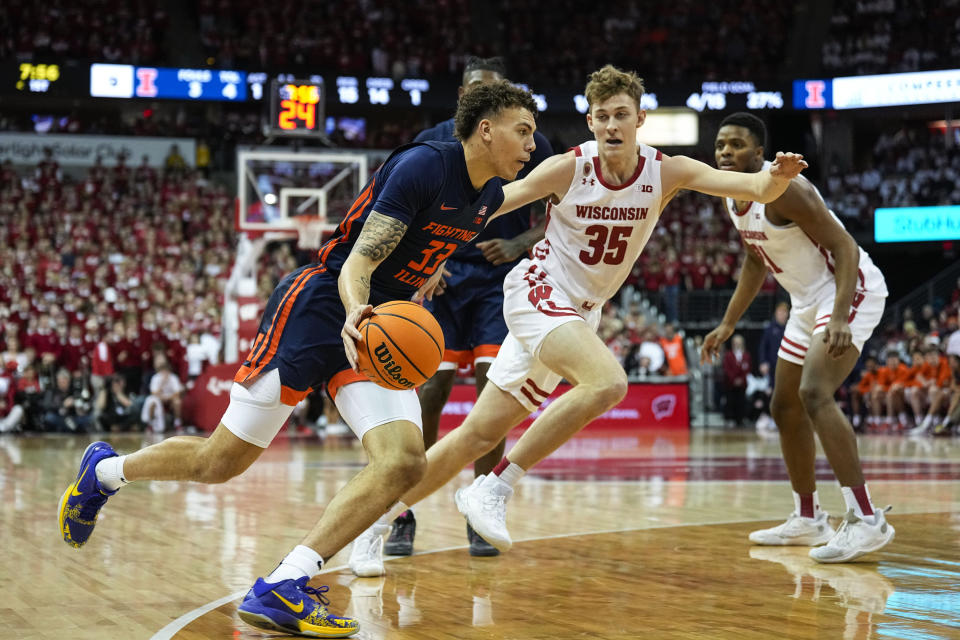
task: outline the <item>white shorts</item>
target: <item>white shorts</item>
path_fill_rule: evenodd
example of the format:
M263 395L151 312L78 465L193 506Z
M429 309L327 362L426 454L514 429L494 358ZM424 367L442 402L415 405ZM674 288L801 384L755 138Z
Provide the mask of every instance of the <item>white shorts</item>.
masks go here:
M230 403L221 420L225 427L240 439L263 448L267 448L295 408L281 402L281 387L278 369L273 369L256 378L249 387L235 382L231 388ZM365 433L378 426L397 420L406 420L414 423L422 430L421 411L417 394L414 390L397 391L383 388L371 382L366 381L347 384L336 390L335 403L342 417L361 441Z
M334 401L343 419L362 442L365 433L378 426L395 421L403 420L414 423L422 432L421 408L416 390L393 390L384 388L372 382L362 381L344 385L337 390Z
M229 404L220 422L237 437L251 444L264 448L268 447L295 407L281 402L281 384L278 369L275 368L259 376L248 386L234 382L231 388Z
M813 337L823 332L830 319L834 304L834 297L828 297L821 301L803 306L796 306L791 309L778 354L779 358L802 366ZM860 352L881 319L885 305L885 297L857 291L854 297L849 318L853 346Z
M539 353L545 338L551 331L569 322L586 322L595 332L599 324L603 304L597 304L589 310L580 309L552 279L530 261L524 260L508 274L504 282L504 316L509 332L487 374L488 380L514 397L531 412L535 411L556 387L562 379L539 360Z

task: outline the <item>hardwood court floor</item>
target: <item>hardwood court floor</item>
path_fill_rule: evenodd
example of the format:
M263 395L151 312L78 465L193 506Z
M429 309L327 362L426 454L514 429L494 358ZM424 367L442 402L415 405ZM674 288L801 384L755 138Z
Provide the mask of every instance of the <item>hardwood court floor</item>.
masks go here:
M344 569L346 553L337 554L314 584L329 583L332 610L361 618L360 638L414 639L507 638L960 638L960 441L873 436L861 440L861 453L876 503L896 505L889 517L898 534L891 546L852 565L816 565L803 548L753 548L747 540L748 531L780 521L793 508L777 442L744 432L657 433L646 431L601 433L587 430L524 480L508 511L515 548L498 558L478 559L467 555L463 520L452 505L452 489L470 481L468 472L418 507L417 555L388 560L386 577L360 580ZM235 615L238 598L297 542L335 491L364 464L360 449L281 437L246 474L222 486L181 483L134 483L109 502L89 543L79 552L60 541L54 517L60 493L75 473L80 454L92 437L4 437L0 448L0 638L196 639L276 637L244 625ZM827 466L818 466L820 498L828 512L840 515L843 503ZM140 435L109 438L123 452L143 445Z

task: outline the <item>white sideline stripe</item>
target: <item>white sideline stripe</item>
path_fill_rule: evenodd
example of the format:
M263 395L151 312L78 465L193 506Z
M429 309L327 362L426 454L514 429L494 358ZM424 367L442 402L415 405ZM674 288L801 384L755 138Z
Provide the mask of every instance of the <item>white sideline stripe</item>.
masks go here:
M656 529L701 526L710 526L751 522L764 522L764 519L739 519L680 524L652 524L648 526L581 532L537 536L515 540L515 543L538 541L583 536L599 535ZM171 640L175 634L192 622L208 612L245 595L248 589L226 596L195 609L179 617L151 636L150 640ZM469 548L469 545L457 545L414 553L413 556L419 556ZM942 511L898 511L897 515L912 515L951 512L953 508L946 508ZM337 572L348 568L347 564L323 569L319 575ZM385 563L405 556L384 556Z

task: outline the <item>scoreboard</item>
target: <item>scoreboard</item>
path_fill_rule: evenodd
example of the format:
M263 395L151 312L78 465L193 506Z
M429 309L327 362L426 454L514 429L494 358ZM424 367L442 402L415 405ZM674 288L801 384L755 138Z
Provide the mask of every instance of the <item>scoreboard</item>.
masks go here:
M6 61L0 63L0 93L10 95L21 95L73 97L84 92L87 75L86 67L72 61L62 62L26 62Z
M324 107L324 86L322 77L314 76L309 79L301 79L285 76L281 76L271 81L268 121L268 129L271 134L304 136L325 135Z

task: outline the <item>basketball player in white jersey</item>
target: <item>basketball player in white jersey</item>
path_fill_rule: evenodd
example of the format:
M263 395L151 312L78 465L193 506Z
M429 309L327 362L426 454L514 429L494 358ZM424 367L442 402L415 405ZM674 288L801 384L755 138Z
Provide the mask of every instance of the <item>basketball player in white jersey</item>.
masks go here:
M741 275L720 325L705 337L702 350L703 363L714 357L756 295L769 269L791 296L792 308L778 354L771 411L780 433L781 447L794 493L795 511L780 526L750 533L750 541L763 545L827 545L811 549L810 556L820 563L846 562L887 545L894 537L894 529L886 522L884 512L873 506L863 477L854 431L834 401L834 393L853 368L863 346L882 316L887 290L883 275L825 204L817 189L803 177L795 178L782 196L767 204L740 198L726 199L725 206L747 249ZM716 163L721 170L746 174L766 173L768 165L763 156L767 128L757 116L738 112L723 119L715 141ZM815 431L839 482L848 512L836 534L819 505L815 482Z
M470 487L457 492L457 506L477 533L503 552L513 544L505 525L506 504L521 476L595 418L620 402L627 391L626 373L596 333L603 303L619 289L650 236L665 204L681 189L762 202L774 201L806 165L798 154L779 154L769 170L754 174L723 173L685 156L669 157L635 140L646 114L640 108L643 84L636 75L607 66L592 74L585 92L590 108L586 121L596 139L547 159L523 179L504 187L505 200L498 214L540 199L549 199L545 238L534 247L533 258L520 262L504 279L504 313L509 333L488 373L488 383L464 423L428 450L428 469L424 479L387 513L395 513L438 490L468 464L488 452L545 400L563 377L574 387L548 406L491 473L477 478Z

